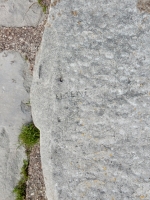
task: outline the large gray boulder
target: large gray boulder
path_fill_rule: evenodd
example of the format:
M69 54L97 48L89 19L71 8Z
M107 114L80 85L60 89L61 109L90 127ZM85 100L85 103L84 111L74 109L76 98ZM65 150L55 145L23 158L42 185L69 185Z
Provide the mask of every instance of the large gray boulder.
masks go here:
M32 26L37 26L39 22L43 19L44 14L43 14L41 6L39 5L37 0L0 0L0 26L13 27Z
M53 2L44 34L41 47L36 60L36 65L34 71L31 93L31 101L33 118L36 125L41 130L41 156L47 196L49 200L129 200L150 199L150 96L150 14L142 13L137 9L137 0L123 0L62 0Z
M18 136L20 133L22 125L30 121L31 121L31 114L30 109L27 104L29 101L29 92L28 94L29 88L30 76L26 76L28 68L27 64L20 55L19 53L10 51L5 51L0 54L0 200L11 200L15 199L15 198L12 192L14 188L18 182L20 178L20 171L23 164L23 159L27 158L24 151L25 151L23 147L19 147L18 140Z

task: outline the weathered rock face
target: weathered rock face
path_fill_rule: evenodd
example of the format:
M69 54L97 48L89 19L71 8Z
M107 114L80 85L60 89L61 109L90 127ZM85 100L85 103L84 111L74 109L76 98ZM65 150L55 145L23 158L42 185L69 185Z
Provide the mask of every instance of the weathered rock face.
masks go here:
M37 0L1 0L0 3L0 15L1 13L0 20L0 26L12 27L31 26L37 26L39 22L42 18L43 17L43 13L41 8Z
M5 51L2 53L0 53L0 113L0 200L11 200L15 199L13 196L12 191L16 185L20 177L20 170L23 164L23 160L25 157L24 149L21 147L19 147L18 140L18 136L20 133L21 128L23 124L31 120L30 108L26 104L29 100L29 94L26 90L30 89L29 88L28 82L25 81L27 65L23 60L19 53L9 51Z
M150 39L149 35L150 25L150 15L139 12L136 7L137 1L123 0L114 0L110 1L104 0L62 0L59 2L53 2L40 50L34 71L33 81L31 95L32 112L35 124L41 131L41 149L42 163L47 193L48 200L78 200L82 199L87 200L127 200L150 199L150 170L150 142L149 138L150 132L150 71L149 67L150 63Z

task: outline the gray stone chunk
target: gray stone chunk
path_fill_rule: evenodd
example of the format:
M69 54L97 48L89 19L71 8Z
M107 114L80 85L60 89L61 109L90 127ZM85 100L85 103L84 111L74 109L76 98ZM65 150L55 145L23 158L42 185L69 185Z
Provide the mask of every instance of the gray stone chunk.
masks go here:
M150 39L149 35L150 25L150 15L142 13L136 8L137 1L123 0L92 0L88 1L84 0L62 0L53 4L45 30L40 50L36 60L36 65L34 69L33 81L31 89L31 101L33 118L36 125L41 131L41 158L48 200L127 200L150 199L150 111Z
M23 164L23 161L26 157L24 152L24 148L19 147L18 140L18 136L20 133L21 128L24 123L31 121L31 115L30 108L25 104L29 102L29 94L24 86L26 81L25 77L30 77L26 75L28 66L20 55L19 53L10 51L5 51L0 54L0 188L1 200L11 200L15 199L15 198L12 192L20 178L20 171Z
M41 8L37 0L1 0L0 3L0 15L1 13L0 20L0 26L13 27L32 26L37 26L39 22L43 19L43 15L44 16Z

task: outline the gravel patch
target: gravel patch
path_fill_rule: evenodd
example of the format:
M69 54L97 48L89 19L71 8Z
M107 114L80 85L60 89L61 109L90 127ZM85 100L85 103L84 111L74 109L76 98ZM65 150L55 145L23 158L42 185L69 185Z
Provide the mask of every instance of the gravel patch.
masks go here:
M47 200L45 193L45 188L43 176L41 164L40 149L40 145L38 144L34 146L31 151L30 156L29 164L29 168L28 172L29 178L27 182L26 195L26 200Z
M142 11L150 13L150 0L138 0L137 6L140 11L142 12Z
M28 60L30 64L30 68L32 71L34 66L36 53L37 52L41 42L44 29L44 25L46 21L46 18L40 25L34 28L35 27L28 27L14 28L0 27L0 52L1 52L5 50L12 50L20 52L26 60Z

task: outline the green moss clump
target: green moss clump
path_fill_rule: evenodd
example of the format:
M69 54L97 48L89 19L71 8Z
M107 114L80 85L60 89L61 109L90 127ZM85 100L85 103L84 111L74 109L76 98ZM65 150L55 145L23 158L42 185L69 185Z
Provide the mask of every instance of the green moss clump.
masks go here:
M13 192L14 193L16 194L16 200L24 200L26 196L26 182L28 178L28 169L29 161L27 160L23 160L23 166L21 170L21 178L17 185L14 189Z
M47 6L43 4L42 0L38 0L38 4L42 7L43 12L46 14Z
M46 15L47 6L43 6L43 11Z
M18 183L15 187L13 191L13 194L14 192L16 196L16 200L25 200L26 196L26 182L28 179L28 172L29 160L29 156L31 149L35 144L39 142L40 136L40 132L35 126L33 123L29 123L31 124L23 125L21 132L19 136L19 143L25 147L27 156L27 160L23 160L23 166L21 170L21 178Z
M20 132L19 138L20 144L25 146L26 148L30 148L35 145L35 144L39 142L40 134L40 132L33 123L31 123L27 125L23 125L22 129L21 130L21 134Z
M38 2L41 6L42 1L43 0L38 0Z

